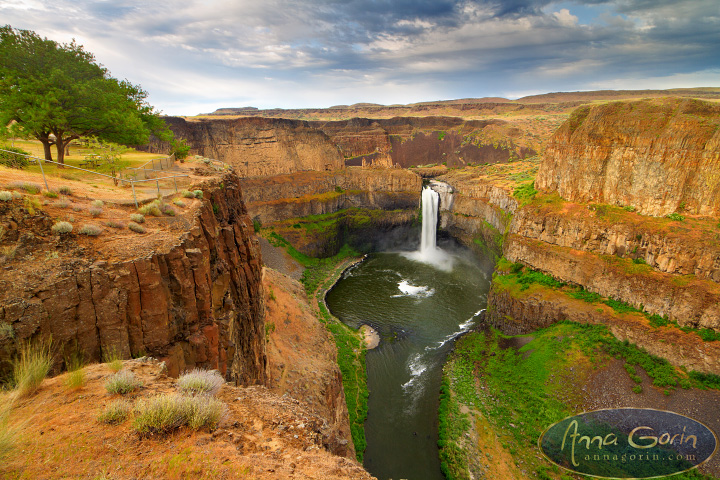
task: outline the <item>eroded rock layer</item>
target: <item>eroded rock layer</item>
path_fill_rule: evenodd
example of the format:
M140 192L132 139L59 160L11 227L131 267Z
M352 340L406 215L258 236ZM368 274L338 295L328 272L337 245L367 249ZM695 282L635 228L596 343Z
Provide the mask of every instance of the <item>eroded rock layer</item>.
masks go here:
M262 292L260 250L243 202L237 176L228 174L205 183L202 187L205 198L185 234L173 245L144 257L115 262L97 261L89 265L81 259L55 276L5 292L0 305L0 321L11 324L15 338L4 342L0 355L5 362L12 356L19 342L39 336L52 336L54 342L67 350L76 349L90 361L97 361L113 350L124 358L146 354L167 359L169 374L176 375L187 368L200 367L217 369L238 384L264 384L266 375L263 321L264 307Z
M644 214L660 216L678 211L706 215L720 215L720 106L703 101L688 99L664 99L633 102L618 102L592 107L580 107L558 130L549 142L536 181L536 187L543 190L556 191L567 200L581 202L595 202L629 206Z

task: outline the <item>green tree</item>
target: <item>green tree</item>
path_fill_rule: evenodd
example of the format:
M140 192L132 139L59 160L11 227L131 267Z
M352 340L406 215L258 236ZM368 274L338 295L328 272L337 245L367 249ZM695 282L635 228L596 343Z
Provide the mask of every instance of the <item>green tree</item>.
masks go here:
M150 132L169 142L172 135L162 119L146 101L147 93L129 81L112 78L107 69L97 63L94 56L75 43L63 44L40 37L33 31L15 29L8 25L0 28L0 123L7 126L14 120L12 127L36 138L43 144L46 159L52 160L51 146L56 145L58 162L64 163L65 148L68 143L82 136L91 136L102 140L128 145L139 145L147 143Z

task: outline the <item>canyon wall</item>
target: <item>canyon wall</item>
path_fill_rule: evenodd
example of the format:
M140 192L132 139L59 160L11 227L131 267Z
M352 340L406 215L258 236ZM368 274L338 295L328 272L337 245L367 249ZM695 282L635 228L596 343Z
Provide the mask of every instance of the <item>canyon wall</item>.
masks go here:
M231 119L217 119L166 117L165 121L177 138L184 139L191 147L191 154L197 154L223 161L234 166L239 175L246 177L267 176L305 171L330 171L346 166L405 167L435 163L452 167L472 164L504 162L513 159L534 156L544 140L538 140L536 135L504 120L469 120L453 117L400 117L388 119L355 118L348 120L323 122L254 117ZM168 152L171 144L154 139L149 148L153 152Z
M351 167L330 172L305 172L261 178L252 178L242 179L241 183L250 215L265 224L303 216L325 214L348 208L382 209L386 210L409 209L413 210L418 209L422 180L418 175L404 169L371 169L355 167Z
M105 354L115 351L124 358L146 354L166 359L169 373L173 376L186 369L196 367L218 369L227 378L244 385L265 383L266 375L263 319L264 305L261 282L261 263L259 243L252 233L252 224L243 203L237 175L227 174L201 185L205 199L188 229L174 245L145 257L115 262L98 261L89 266L80 261L59 274L56 280L25 286L23 291L5 291L0 301L0 321L12 325L15 341L2 343L0 358L6 365L17 343L39 336L51 336L56 345L82 352L88 361L100 361Z
M634 102L617 102L591 107L580 107L558 130L547 145L543 162L536 179L536 188L547 191L557 191L564 199L579 202L595 202L634 207L639 213L660 216L676 212L707 215L720 215L720 105L689 99L657 99Z
M322 131L312 127L306 121L260 118L220 119L197 119L187 120L176 117L166 117L165 121L176 137L184 139L191 147L191 154L197 154L225 162L233 166L238 175L245 177L277 175L309 170L322 171L339 169L344 165L343 158L338 149ZM168 151L169 145L155 140L150 147L153 152Z
M388 119L374 119L356 118L342 121L310 122L327 134L344 155L346 165L358 166L364 163L383 166L398 165L405 168L418 165L443 164L452 167L483 163L496 163L535 155L536 145L528 145L523 131L511 123L501 120L469 120L457 117L397 117Z

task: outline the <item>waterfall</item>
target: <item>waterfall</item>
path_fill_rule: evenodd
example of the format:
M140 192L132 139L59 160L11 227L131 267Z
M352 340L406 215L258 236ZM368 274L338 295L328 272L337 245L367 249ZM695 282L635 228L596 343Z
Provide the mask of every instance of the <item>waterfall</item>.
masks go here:
M453 269L454 257L436 246L436 235L438 216L439 199L440 195L430 187L424 187L421 193L422 220L421 239L420 250L413 252L405 253L406 258L428 264L445 271L449 271Z
M425 187L422 191L421 202L422 200L422 224L421 237L420 256L429 258L436 249L436 240L437 218L439 198L439 194L429 187Z

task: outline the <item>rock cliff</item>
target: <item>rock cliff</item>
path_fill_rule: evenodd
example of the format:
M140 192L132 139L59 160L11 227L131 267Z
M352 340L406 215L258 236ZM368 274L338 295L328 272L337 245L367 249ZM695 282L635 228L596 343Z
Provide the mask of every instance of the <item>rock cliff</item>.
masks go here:
M303 216L332 213L345 208L359 208L392 210L399 209L414 209L418 207L422 180L418 175L403 169L383 169L351 167L330 172L302 172L294 174L260 178L241 179L241 183L250 215L265 224Z
M235 167L236 172L243 177L276 175L311 170L319 171L334 170L343 167L343 158L338 149L331 141L326 134L303 121L261 118L219 119L199 119L187 120L176 117L166 117L165 121L176 137L185 139L192 148L190 152L223 161ZM151 146L152 151L167 151L170 146L156 141Z
M54 342L67 350L76 349L92 362L115 349L123 358L147 354L166 359L170 374L176 375L187 368L198 367L218 369L229 379L244 385L265 383L266 365L263 324L264 306L261 282L261 262L259 245L252 233L252 224L243 203L237 175L228 174L203 183L204 200L185 218L178 218L175 222L183 222L178 234L171 233L161 247L144 256L123 255L113 248L104 253L77 245L80 239L55 237L50 231L51 221L35 221L35 234L30 234L36 244L58 242L57 250L75 250L77 258L54 270L49 267L42 278L27 273L22 280L6 286L0 297L0 322L11 324L15 338L2 340L1 359L7 363L19 342L41 335L51 335ZM8 218L14 211L4 202L2 213L11 228L27 231L28 226ZM16 216L16 220L44 218L41 214ZM96 248L108 245L107 239ZM143 242L139 239L124 243Z
M595 202L634 207L640 213L659 216L677 212L706 215L720 215L720 106L699 100L671 98L630 102L618 102L592 107L581 107L560 127L547 145L543 163L536 178L536 188L547 191L556 191L567 200L581 202Z

